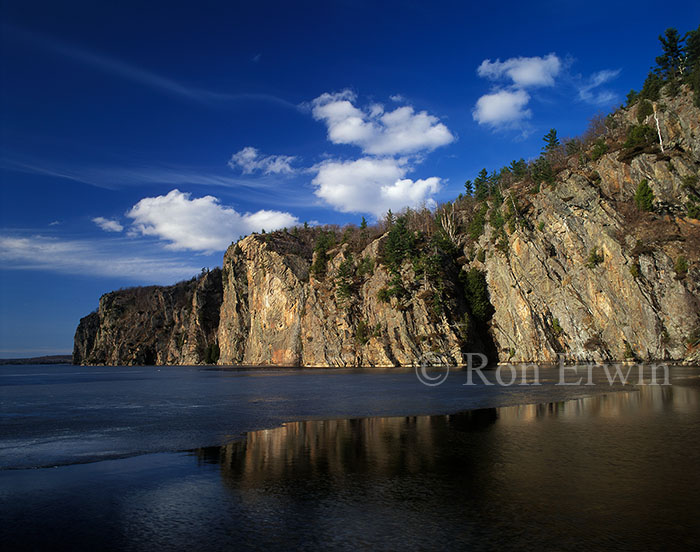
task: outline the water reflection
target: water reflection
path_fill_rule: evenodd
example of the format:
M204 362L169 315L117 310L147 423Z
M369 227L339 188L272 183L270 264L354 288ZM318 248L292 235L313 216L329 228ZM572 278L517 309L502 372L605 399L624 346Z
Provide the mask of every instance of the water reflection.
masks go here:
M224 484L249 511L252 523L262 514L277 516L281 533L273 537L284 540L289 531L299 531L300 517L320 543L330 535L347 544L357 537L358 519L378 535L401 528L395 542L432 548L443 546L576 548L583 543L600 548L668 548L694 545L700 536L697 525L700 490L700 441L697 430L700 414L699 388L649 386L630 391L561 402L471 411L447 416L424 416L293 422L274 429L249 433L245 441L194 451L201 464L218 464Z

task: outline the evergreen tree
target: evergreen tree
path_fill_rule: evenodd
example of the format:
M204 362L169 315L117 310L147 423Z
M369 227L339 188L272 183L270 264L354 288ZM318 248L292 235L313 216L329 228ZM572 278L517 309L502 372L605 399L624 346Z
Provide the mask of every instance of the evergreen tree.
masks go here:
M650 72L645 80L641 91L638 97L640 99L647 99L653 102L658 100L660 96L660 91L664 83L662 78L657 74L653 72Z
M686 34L685 47L685 65L692 71L696 64L700 63L700 25L697 30L690 31Z
M363 216L361 220L360 229L362 230L366 230L367 226L367 222L364 216Z
M340 300L344 300L350 298L353 291L355 267L352 253L348 253L346 257L339 266L336 281L336 295Z
M527 164L525 160L521 158L521 159L512 161L510 166L510 170L513 175L516 179L521 179L527 177Z
M386 222L388 227L391 228L394 224L394 217L393 213L391 209L389 209L386 214Z
M466 180L465 184L464 185L466 192L467 195L473 195L473 184L471 180Z
M635 203L640 210L645 211L653 211L653 206L654 196L653 192L649 186L647 180L643 179L639 184L634 199Z
M675 79L679 74L679 70L683 61L684 55L682 43L682 39L675 28L667 28L664 35L660 35L659 40L661 43L663 54L655 59L661 76L667 79Z
M545 145L542 149L542 153L547 154L553 153L559 145L559 141L557 136L557 132L553 127L543 138Z
M407 226L407 221L405 216L401 216L396 219L389 232L385 242L383 256L385 262L392 272L398 273L403 261L413 253L414 245L413 235Z
M487 198L489 194L489 185L488 172L484 167L479 173L475 179L474 182L475 197L479 200L483 200Z

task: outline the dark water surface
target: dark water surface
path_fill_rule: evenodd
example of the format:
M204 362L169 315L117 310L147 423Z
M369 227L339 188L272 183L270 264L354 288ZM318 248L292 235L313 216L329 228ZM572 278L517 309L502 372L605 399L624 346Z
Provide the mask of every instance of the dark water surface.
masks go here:
M541 386L464 386L465 374L453 373L441 387L421 386L412 371L312 370L225 371L190 368L93 368L89 367L0 367L0 546L4 549L143 550L354 549L585 550L690 550L700 544L700 389L698 368L673 368L670 386L606 386L601 373L594 376L598 385L586 387L555 386L560 375L554 370L540 372ZM256 427L244 440L231 440Z

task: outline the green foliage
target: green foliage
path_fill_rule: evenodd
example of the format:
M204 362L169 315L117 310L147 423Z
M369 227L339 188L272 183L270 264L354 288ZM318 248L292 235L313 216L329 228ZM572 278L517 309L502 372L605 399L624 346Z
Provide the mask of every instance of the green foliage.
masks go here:
M388 303L390 300L392 296L389 291L389 288L385 287L382 287L377 293L377 297L380 302L384 303Z
M682 188L695 191L699 178L697 175L687 175L682 178Z
M391 209L389 209L386 214L385 219L387 226L387 227L391 228L394 224L395 220L395 218Z
M642 100L639 104L637 112L637 120L639 124L642 124L647 117L653 113L653 108L652 103L648 100Z
M545 157L539 157L532 165L532 177L535 183L538 184L544 183L552 185L555 183L555 175L550 163Z
M580 139L574 138L569 140L565 143L565 150L567 155L576 155L581 153L583 149L583 145Z
M216 364L220 357L220 349L218 343L212 343L206 347L205 351L204 360L205 364Z
M357 268L356 273L358 277L362 278L368 275L372 275L374 272L374 268L375 264L373 259L368 256L364 256L359 262Z
M539 231L543 231L545 227L545 225L544 221L539 221L537 226Z
M639 95L639 93L633 89L632 88L628 94L627 93L626 99L626 103L627 107L629 107L633 105L638 99Z
M389 286L381 288L377 293L377 297L381 302L388 303L392 297L402 298L407 293L404 287L400 276L396 274L389 283Z
M660 91L664 83L662 78L657 73L650 72L645 81L642 89L639 95L639 99L646 99L652 101L657 101L660 96Z
M378 337L382 328L378 323L374 328L369 324L363 320L360 320L357 325L355 336L355 340L359 345L363 346L367 344L372 337Z
M407 221L405 216L400 216L391 227L384 244L383 257L383 261L392 272L398 272L404 260L415 254L415 242L413 234L408 228Z
M638 278L640 274L639 266L635 262L635 264L630 265L629 269L630 273L634 278Z
M690 218L700 220L700 204L694 200L691 200L686 203L687 215Z
M495 246L496 249L501 252L505 255L508 256L510 250L509 246L509 242L506 236L502 235L499 239Z
M353 293L354 287L354 276L355 270L353 257L351 253L349 253L339 266L335 282L336 288L336 297L342 301L349 299Z
M559 146L559 142L556 129L552 128L543 138L545 145L542 149L542 153L547 154L553 153L557 148Z
M368 225L366 220L364 216L363 216L361 220L360 228L361 230L365 230L366 229Z
M510 172L516 180L524 179L528 174L528 169L527 164L525 160L521 158L521 159L512 161L509 167Z
M486 259L486 253L484 249L479 249L479 250L476 257L479 262L484 263Z
M314 249L316 257L310 271L317 277L325 275L329 258L327 253L329 249L335 246L335 234L331 231L322 231L317 238Z
M648 145L654 143L656 135L653 129L647 125L636 125L631 127L628 132L627 139L623 145L626 148L631 148Z
M472 181L470 180L466 180L464 185L465 189L467 195L471 196L472 195L474 190Z
M624 358L627 359L633 359L637 358L635 353L628 342L625 342L625 347Z
M476 241L483 234L486 221L486 214L488 210L488 206L484 204L474 212L474 216L470 222L467 229L470 236L472 240Z
M552 330L557 337L563 335L564 331L559 322L558 318L554 318L552 322Z
M488 287L486 281L485 273L475 268L473 268L463 274L465 295L471 314L478 320L483 323L489 320L493 314L494 310L489 300Z
M489 186L489 182L487 170L484 168L478 174L474 181L474 185L475 195L476 199L481 201L486 199L488 196L490 191Z
M649 186L647 180L643 179L638 186L634 198L637 208L643 211L653 211L653 202L655 197L653 192Z
M504 227L505 221L500 209L494 208L491 212L489 220L490 224L497 233L499 231Z
M678 32L675 28L667 28L664 35L658 36L661 43L663 54L657 57L656 61L660 75L666 78L675 79L678 75L685 56L683 51L682 40Z
M596 140L591 151L591 160L596 161L606 153L609 149L607 144L602 137Z
M586 264L587 268L593 269L604 261L604 256L598 252L598 248L594 248L589 254Z
M674 265L674 269L678 277L681 278L685 277L688 271L688 264L687 260L685 256L681 255L676 260Z

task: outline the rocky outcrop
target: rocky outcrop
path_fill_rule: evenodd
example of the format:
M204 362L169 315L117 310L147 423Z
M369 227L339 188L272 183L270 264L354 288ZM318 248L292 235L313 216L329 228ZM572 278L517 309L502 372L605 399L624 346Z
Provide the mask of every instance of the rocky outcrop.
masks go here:
M608 119L607 152L601 155L570 157L552 184L535 188L528 182L514 183L496 200L461 199L450 206L450 226L441 245L419 230L412 229L417 251L395 263L386 256L388 233L354 242L333 231L339 245L318 249L318 228L251 235L229 246L222 267L195 280L168 287L137 288L103 295L97 312L82 319L76 333L74 362L90 364L194 364L212 360L213 347L220 349L219 364L330 366L394 366L436 361L464 364L470 352L485 352L491 360L518 362L553 362L562 354L575 361L609 361L629 358L698 361L700 352L700 221L689 216L688 206L700 198L700 110L683 94L656 105L656 112L641 120L659 132L663 143L625 144L625 132L639 122L636 107L619 111ZM653 213L636 209L633 199L641 180L646 180L654 195ZM479 210L487 221L480 236L470 230ZM509 224L495 222L504 211L510 210ZM432 213L423 219L435 227Z
M100 300L98 310L81 319L75 334L73 360L75 364L134 365L149 364L201 364L217 349L216 341L222 297L221 270L215 269L192 280L165 287L155 286L125 289L105 294Z
M385 267L377 265L359 277L351 297L340 298L337 291L337 279L341 263L349 256L347 245L334 249L322 278L310 273L311 259L302 239L287 235L272 240L261 235L250 236L230 247L224 258L224 294L218 340L221 348L220 362L225 364L331 366L382 366L411 365L426 355L437 355L453 363L464 363L463 352L469 348L468 331L456 324L467 315L465 302L455 302L452 313L433 314L427 300L430 294L416 294L404 301L380 301L378 292L389 285L390 276ZM365 248L358 257L355 269L364 258L373 265L380 254L381 237ZM414 277L407 266L404 278L409 281ZM455 290L454 296L459 297L463 292Z

